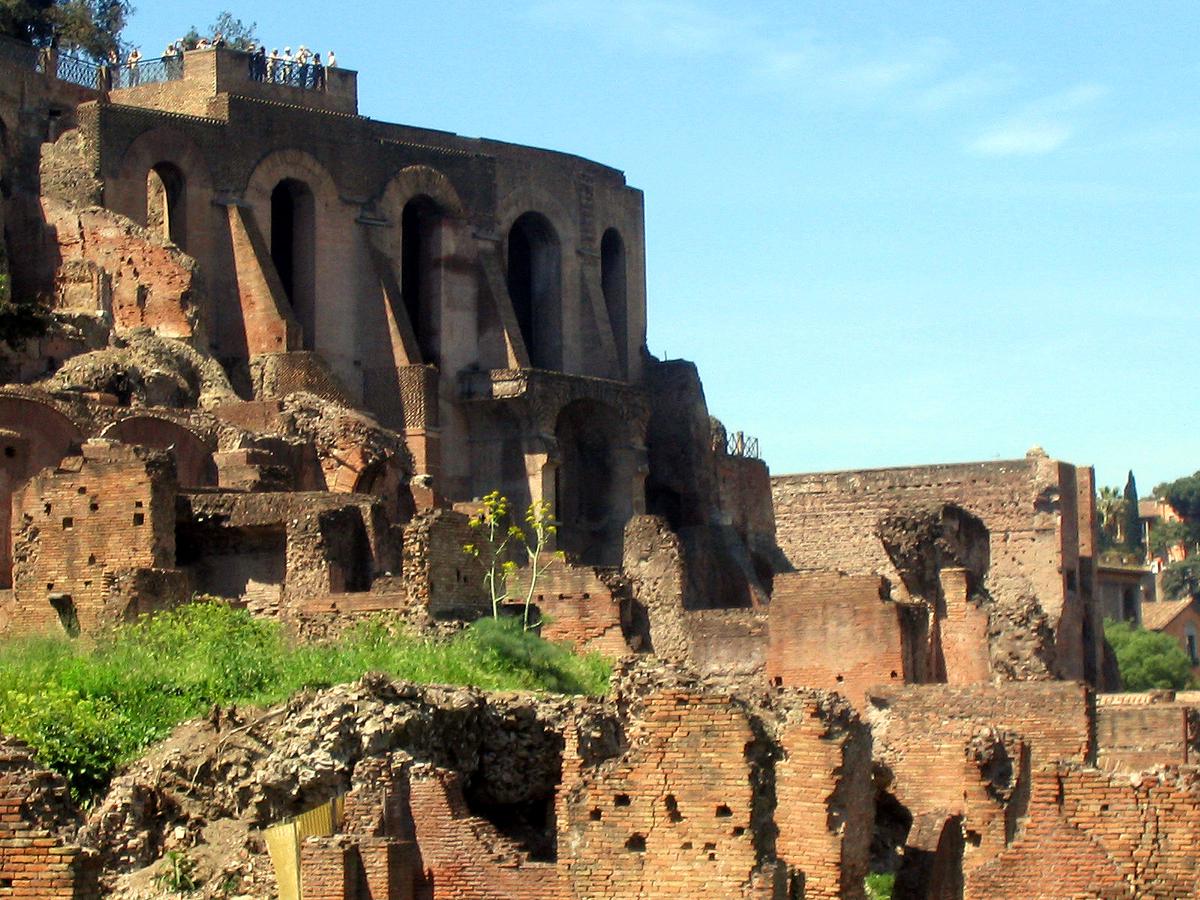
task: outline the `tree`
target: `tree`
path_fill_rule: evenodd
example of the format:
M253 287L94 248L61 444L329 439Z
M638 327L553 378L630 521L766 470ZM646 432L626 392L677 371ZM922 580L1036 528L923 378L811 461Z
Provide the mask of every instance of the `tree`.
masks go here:
M193 49L201 38L214 39L218 33L222 36L227 46L233 49L245 51L252 45L257 44L256 23L247 24L226 10L219 14L206 33L202 33L193 25L184 36L184 43L189 49Z
M1124 507L1123 512L1123 539L1127 547L1134 549L1141 547L1142 543L1141 525L1139 511L1139 501L1135 479L1132 470L1130 470L1127 479L1123 494Z
M1187 597L1200 597L1200 556L1193 556L1183 560L1172 563L1163 570L1162 579L1162 587L1165 599L1178 600Z
M1194 685L1190 660L1175 638L1161 633L1133 627L1126 623L1106 620L1104 625L1105 637L1114 649L1123 686L1127 691L1144 691L1154 689L1184 690Z
M59 46L99 61L108 59L118 51L121 33L133 8L129 0L0 0L0 33L35 46Z
M1125 502L1115 487L1106 486L1100 488L1096 503L1097 511L1100 522L1100 534L1102 545L1106 548L1114 547L1121 542L1121 529L1124 516L1123 506Z
M1171 482L1160 484L1154 490L1155 496L1169 503L1179 516L1187 520L1200 521L1200 470L1192 475L1183 477Z

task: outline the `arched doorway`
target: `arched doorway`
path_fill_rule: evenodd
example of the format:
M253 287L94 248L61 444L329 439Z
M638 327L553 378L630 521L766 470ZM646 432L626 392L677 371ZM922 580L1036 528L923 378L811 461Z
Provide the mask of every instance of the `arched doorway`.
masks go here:
M186 251L186 180L181 170L174 164L167 162L159 162L148 171L146 187L146 220L148 228Z
M441 234L443 219L442 211L430 197L422 195L411 199L402 210L401 291L404 304L424 363L438 365L440 361L440 310L438 301L441 290L440 280Z
M561 250L558 236L548 219L540 214L528 211L516 220L509 231L507 251L507 285L519 328L534 367L556 370L562 366L561 289Z
M616 229L608 228L603 235L601 243L601 286L616 348L619 374L623 377L628 376L628 337L626 257L624 243Z
M291 177L278 182L271 195L271 256L285 293L303 330L303 347L308 350L315 349L315 204L313 192L306 183Z

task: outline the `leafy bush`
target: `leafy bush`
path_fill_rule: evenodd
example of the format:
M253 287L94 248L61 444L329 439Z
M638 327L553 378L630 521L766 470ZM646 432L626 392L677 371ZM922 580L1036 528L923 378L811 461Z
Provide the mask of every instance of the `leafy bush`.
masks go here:
M894 886L895 876L891 874L874 873L867 876L866 883L866 891L868 900L891 900Z
M1191 661L1173 636L1133 627L1126 623L1106 619L1104 627L1105 637L1114 649L1123 686L1127 691L1142 691L1154 689L1184 689L1194 686L1191 670Z
M448 641L429 639L382 619L364 622L333 642L290 644L278 623L255 619L247 613L219 602L200 602L114 629L89 646L62 638L24 638L0 642L0 731L30 743L44 764L66 776L76 798L84 800L102 790L118 766L140 754L148 745L167 736L177 723L207 711L215 704L262 705L282 701L297 690L352 681L371 671L417 682L474 685L485 689L600 694L607 692L610 664L599 655L582 656L523 630L519 619L481 620Z

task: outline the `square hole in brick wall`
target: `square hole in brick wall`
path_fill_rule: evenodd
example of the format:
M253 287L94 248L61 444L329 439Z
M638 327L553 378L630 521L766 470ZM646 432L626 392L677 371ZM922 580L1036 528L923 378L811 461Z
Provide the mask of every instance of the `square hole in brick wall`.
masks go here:
M631 834L625 843L626 849L635 852L645 852L646 848L646 838L643 834Z
M133 526L140 526L144 525L145 519L144 513L138 512L133 513Z
M627 807L631 805L631 800L628 794L618 794L614 796L614 805L618 807Z
M62 520L62 528L65 530L72 529L74 524L73 517L64 517Z
M602 818L602 811L598 808L593 808L589 813L590 820L595 821L600 821Z
M87 493L87 489L86 486L81 486L77 488L77 494L83 495Z
M715 814L716 818L727 818L732 816L731 808L728 805L722 804L716 807Z
M90 511L95 512L99 510L99 506L98 502L92 501L89 505Z

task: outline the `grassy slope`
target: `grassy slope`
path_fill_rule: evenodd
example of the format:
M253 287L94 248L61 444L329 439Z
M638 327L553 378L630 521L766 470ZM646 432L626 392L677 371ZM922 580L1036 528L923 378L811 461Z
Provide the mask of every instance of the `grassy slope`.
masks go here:
M600 695L607 690L610 667L599 655L581 657L560 646L521 632L519 623L482 620L451 640L434 641L376 622L363 624L332 643L290 645L277 623L255 619L224 604L204 602L115 629L92 646L57 638L18 639L0 643L0 732L31 743L43 763L66 776L76 797L85 800L103 789L118 765L136 757L150 744L167 736L177 723L208 711L215 704L263 705L282 701L298 690L352 681L370 671L417 682L468 685L497 690L523 689Z

